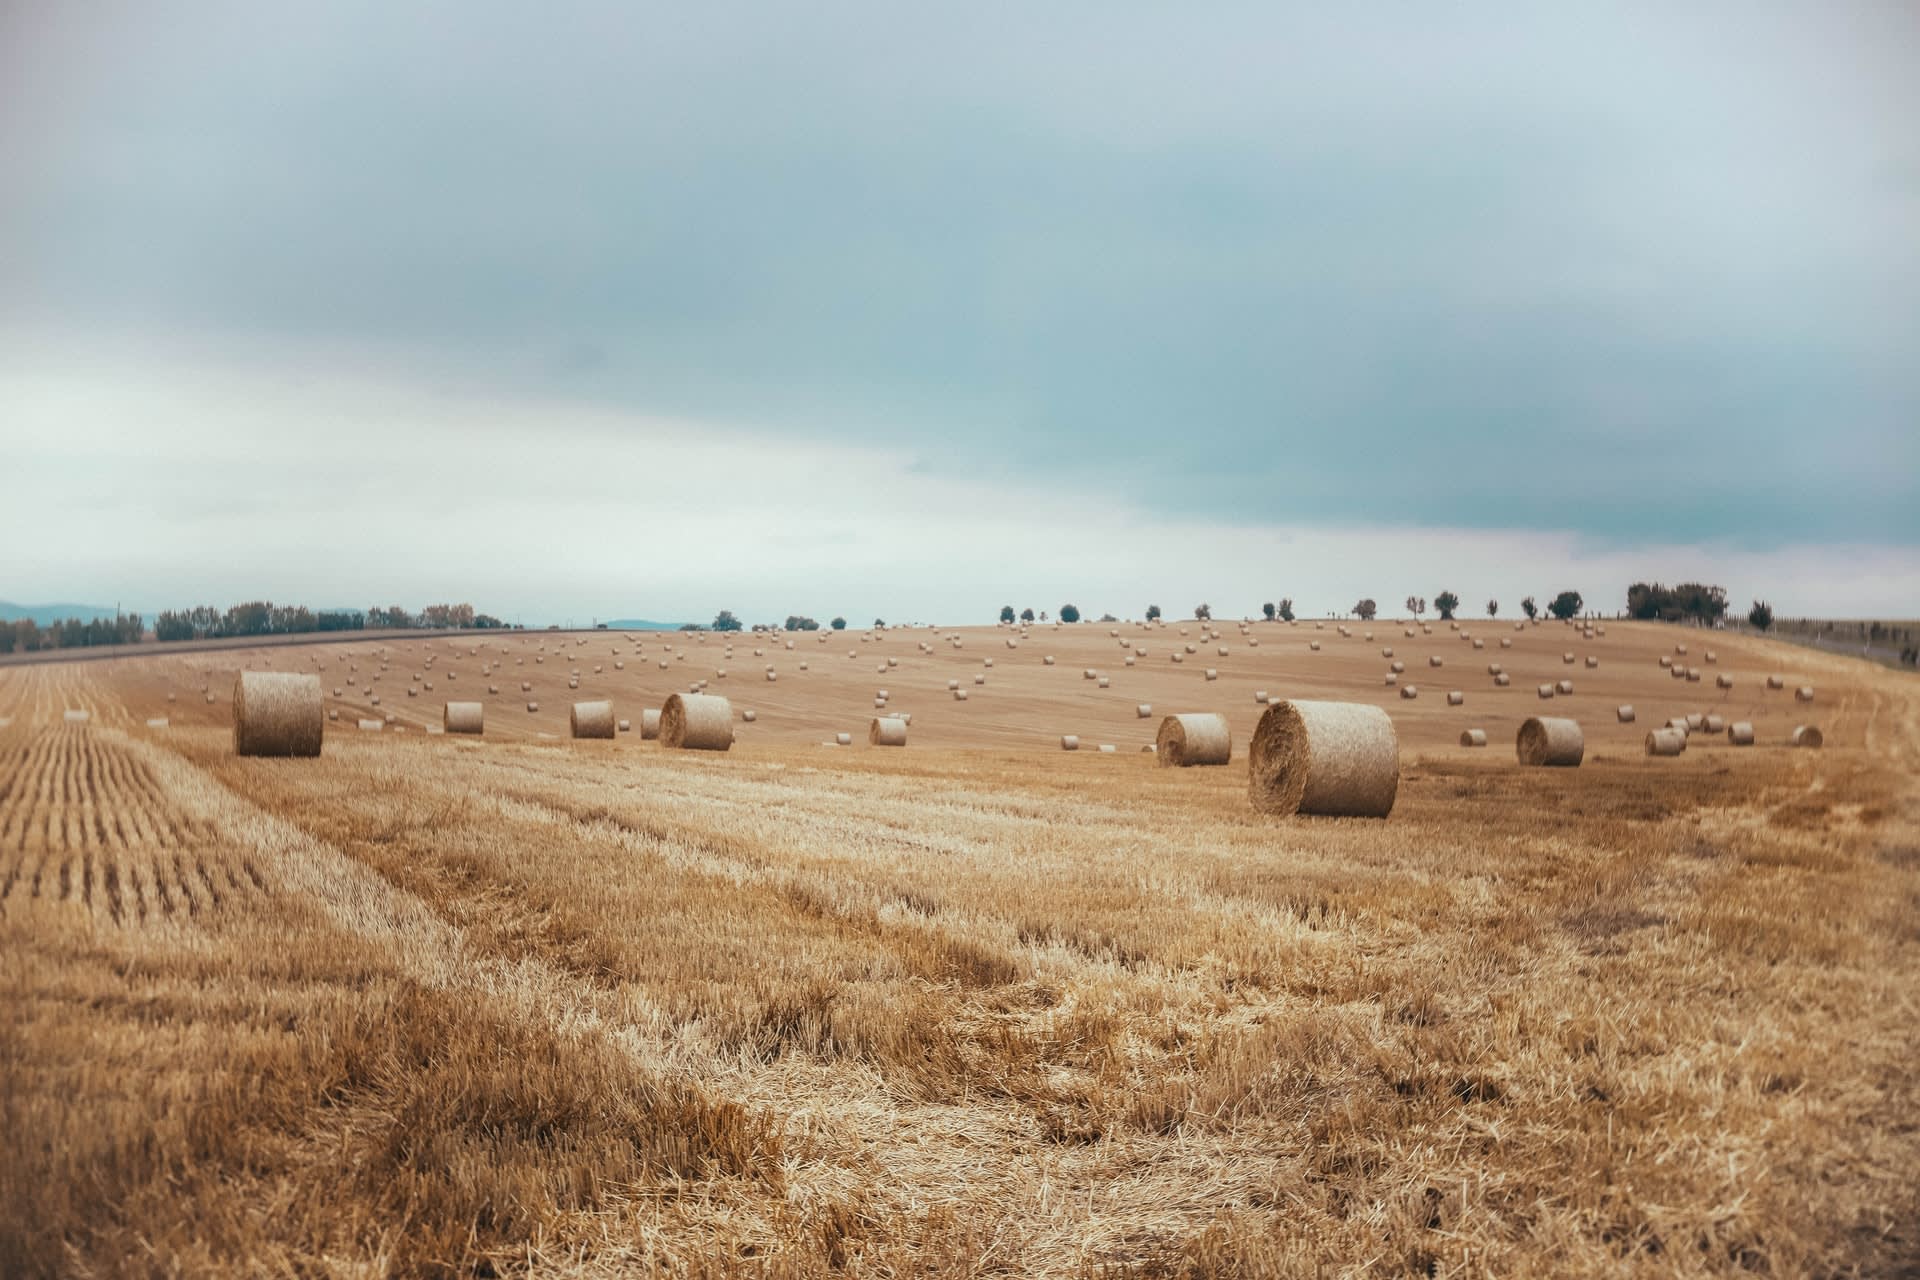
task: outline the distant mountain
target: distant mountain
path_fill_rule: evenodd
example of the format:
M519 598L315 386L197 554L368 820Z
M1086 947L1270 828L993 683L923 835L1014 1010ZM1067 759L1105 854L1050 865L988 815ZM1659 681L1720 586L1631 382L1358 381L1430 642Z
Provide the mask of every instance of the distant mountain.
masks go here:
M20 605L0 600L0 623L29 619L42 627L71 618L87 621L116 618L115 608L80 604Z
M662 622L639 619L620 619L607 621L604 625L610 630L638 630L669 631L678 630L682 623Z

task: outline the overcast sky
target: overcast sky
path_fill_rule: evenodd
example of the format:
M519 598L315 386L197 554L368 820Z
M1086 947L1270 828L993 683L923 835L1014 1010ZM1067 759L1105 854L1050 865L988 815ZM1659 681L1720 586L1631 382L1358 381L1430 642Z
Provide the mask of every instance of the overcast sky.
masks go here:
M1307 613L1453 588L1474 604L1573 587L1610 609L1635 577L1704 577L1793 613L1914 613L1920 579L1920 4L1036 5L76 4L11 0L0 17L0 598L161 606L259 596L329 605L461 599L526 622L617 616L979 619L1001 605L1245 610L1287 594Z

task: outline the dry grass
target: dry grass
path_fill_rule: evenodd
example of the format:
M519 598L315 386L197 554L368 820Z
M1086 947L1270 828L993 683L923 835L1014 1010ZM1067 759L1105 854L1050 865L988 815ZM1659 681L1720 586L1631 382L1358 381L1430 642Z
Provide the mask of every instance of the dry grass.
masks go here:
M238 760L218 727L141 728L163 691L148 667L111 663L0 674L0 1017L0 1274L694 1275L1898 1274L1919 1265L1920 1055L1920 708L1911 679L1870 668L1820 668L1827 750L1705 749L1656 763L1598 731L1579 770L1531 770L1447 744L1408 752L1389 822L1255 816L1241 769L1165 770L1143 756L976 749L835 752L751 742L722 755L642 745L331 734L320 761ZM1035 741L1068 703L987 694L965 715L1026 717ZM1058 632L1059 684L1104 706ZM1459 720L1416 708L1415 736Z

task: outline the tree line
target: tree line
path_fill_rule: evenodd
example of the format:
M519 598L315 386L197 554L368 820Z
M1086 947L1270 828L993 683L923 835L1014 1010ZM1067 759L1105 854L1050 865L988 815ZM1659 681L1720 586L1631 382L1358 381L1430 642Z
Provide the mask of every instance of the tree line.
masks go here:
M129 613L111 619L99 618L88 620L69 618L42 626L29 618L0 623L0 654L139 643L144 633L143 619L139 613Z
M432 604L415 614L398 605L357 610L312 610L305 606L276 605L269 601L248 601L222 611L209 606L163 611L155 619L154 639L172 641L377 629L501 629L507 625L495 616L476 612L471 604Z

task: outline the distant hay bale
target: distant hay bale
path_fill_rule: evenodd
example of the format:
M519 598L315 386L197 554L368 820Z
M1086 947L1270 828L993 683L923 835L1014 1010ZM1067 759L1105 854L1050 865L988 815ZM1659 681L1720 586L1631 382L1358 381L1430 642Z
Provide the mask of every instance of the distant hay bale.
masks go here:
M1686 655L1688 651L1687 646L1683 643L1677 643L1674 647L1674 652L1679 655Z
M1689 682L1700 682L1703 677L1703 673L1697 668L1688 668L1685 679Z
M539 704L537 700L529 700L526 704L526 709L528 713L536 713L539 709Z
M521 688L522 692L530 692L532 688L531 682L523 681L521 684Z
M1473 728L1462 731L1459 740L1459 745L1463 747L1478 748L1485 747L1489 741L1484 729Z
M1459 706L1464 704L1464 692L1459 690L1448 691L1447 698L1447 703L1451 706Z
M1494 682L1497 687L1506 687L1510 685L1511 679L1509 675L1503 671L1495 675Z
M1197 653L1197 649L1195 645L1191 644L1184 645L1184 654L1193 655Z
M1686 668L1677 665L1670 668L1670 674L1674 679L1683 680L1686 678Z
M1538 767L1575 767L1581 763L1584 753L1584 740L1580 726L1573 719L1540 716L1528 718L1520 727L1516 740L1516 751L1520 765Z
M1444 665L1444 661L1442 657L1438 655L1431 655L1429 658L1429 666L1432 668L1439 668Z
M1819 727L1811 725L1803 725L1795 727L1790 736L1790 742L1793 747L1815 749L1824 746L1824 735Z
M1512 642L1510 638L1504 637L1500 641L1500 647L1504 649L1511 648L1512 646Z
M362 731L379 731L383 729L385 723L379 719L360 718L358 722L358 729Z
M1561 679L1556 686L1556 693L1562 696L1569 696L1573 694L1574 690L1573 682L1569 679Z
M1092 668L1083 669L1083 679L1092 680L1097 678L1097 671Z
M1257 690L1254 695L1256 703L1265 705L1269 700L1269 695L1267 690Z
M1733 688L1733 681L1731 677L1724 673L1717 673L1715 680L1716 686L1722 690Z
M1702 713L1690 713L1684 718L1689 732L1698 732L1704 730L1706 722L1706 716Z
M627 733L631 731L631 723L629 719L625 718L620 718L617 723L617 730L621 733Z
M1178 651L1171 653L1171 662L1178 664L1183 662L1184 655Z
M1384 678L1383 682L1386 687L1394 687L1398 685L1399 678L1397 673L1390 672Z
M1755 741L1755 731L1751 722L1739 721L1728 725L1726 731L1730 745L1737 746L1753 746Z
M1210 681L1214 681L1218 679L1218 670L1210 668L1204 672L1205 680Z
M685 750L729 750L733 740L733 716L730 702L724 696L676 693L668 697L660 712L659 737L664 748Z
M770 671L765 672L765 680L768 682L777 682L777 672L769 670Z
M961 688L954 688L952 692L954 700L963 702L968 700L968 690Z
M1405 662L1397 659L1390 663L1390 671L1396 674L1404 673L1405 669Z
M986 676L983 674L976 674L973 678L974 685L979 686L983 686L986 682Z
M1130 654L1123 659L1123 664L1127 667L1132 667L1136 665L1136 658Z
M607 700L573 702L570 711L570 736L575 739L612 739L616 732L612 703Z
M1228 765L1231 758L1231 732L1226 718L1216 713L1188 713L1167 716L1162 721L1156 737L1156 753L1162 766L1172 767Z
M1265 813L1384 818L1391 812L1397 793L1399 766L1397 735L1385 710L1368 704L1281 700L1271 704L1259 721L1250 743L1249 796L1255 810Z
M1152 713L1152 709L1151 704L1145 703L1141 703L1136 705L1136 712L1137 718L1145 719L1151 717Z
M1804 685L1797 688L1795 692L1795 700L1801 702L1811 702L1814 698L1814 690L1812 686Z
M1052 655L1046 655L1043 659L1043 664L1046 665L1051 666L1055 665L1055 657Z
M907 725L904 720L896 717L876 717L870 722L868 739L870 746L903 747L907 744Z
M1489 663L1487 667L1487 674L1492 675L1499 675L1503 669L1502 664L1498 663Z
M1708 713L1703 719L1702 728L1708 734L1717 735L1724 731L1726 723L1723 717L1717 714Z
M1320 651L1321 646L1319 641L1310 641L1309 646L1311 651Z
M1384 646L1381 651L1382 657L1390 659L1394 657L1394 650L1392 646Z
M1113 754L1117 752L1117 747L1113 744L1103 744L1099 745L1098 750L1100 753Z
M1417 699L1418 695L1418 691L1417 686L1411 685L1407 685L1400 688L1400 697L1404 700L1410 700Z
M1553 698L1555 694L1555 686L1551 683L1542 683L1537 688L1537 694L1538 698L1545 700Z
M1622 704L1616 708L1617 722L1622 723L1633 723L1636 717L1635 708L1630 704Z
M149 728L168 728L170 724L168 717L148 718L145 725ZM11 720L6 718L0 718L0 727L5 727ZM334 713L336 719L338 713Z
M1576 656L1573 652L1569 651L1562 654L1562 658L1563 664L1573 664L1576 660Z
M1110 678L1105 676L1099 676L1096 682L1097 688L1105 689L1110 686Z
M1658 665L1663 668L1671 668L1673 664L1671 657L1663 654L1658 659Z
M68 723L86 723L90 721L90 712L83 709L66 709L63 714L63 722Z
M835 734L835 744L839 746L847 746L851 745L852 737L850 733L846 732L840 732Z
M232 697L232 707L235 754L242 756L312 757L320 756L325 722L321 684L318 675L243 671L236 675Z
M449 701L443 705L443 729L447 734L483 735L484 715L484 704L477 701Z
M1688 735L1683 731L1670 728L1658 728L1649 732L1645 737L1645 754L1649 756L1664 757L1679 756L1686 750Z
M954 691L958 690L960 686L957 678L950 678L947 683L947 687L950 691Z
M1590 655L1584 659L1584 664L1587 669L1596 669L1600 663L1599 657Z
M1060 742L1061 749L1065 751L1077 751L1080 745L1078 735L1062 735Z
M1703 655L1705 663L1712 664L1717 664L1717 652L1710 649L1704 651Z
M1784 688L1784 677L1777 675L1769 675L1766 680L1766 687L1771 690L1780 690Z
M1472 639L1471 647L1476 650L1484 649L1484 640L1477 637Z

